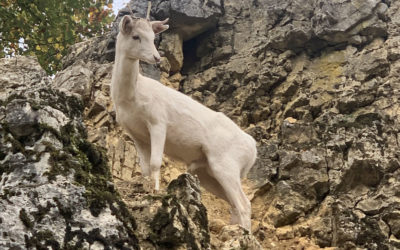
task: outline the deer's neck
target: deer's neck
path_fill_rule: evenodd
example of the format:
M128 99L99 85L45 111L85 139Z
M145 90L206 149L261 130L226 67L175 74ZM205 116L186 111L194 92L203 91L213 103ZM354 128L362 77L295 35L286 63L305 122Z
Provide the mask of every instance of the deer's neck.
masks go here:
M112 95L114 103L118 103L128 101L134 101L137 89L138 84L139 68L139 59L130 59L123 56L116 56L114 68L114 75L115 79L112 84L113 84L112 89Z

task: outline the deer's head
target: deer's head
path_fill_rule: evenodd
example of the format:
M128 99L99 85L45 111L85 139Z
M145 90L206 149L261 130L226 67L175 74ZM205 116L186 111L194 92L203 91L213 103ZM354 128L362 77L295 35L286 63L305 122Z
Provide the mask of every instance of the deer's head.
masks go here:
M160 61L160 56L154 44L155 34L161 33L169 28L169 26L165 24L168 22L168 18L163 21L150 21L146 19L140 18L133 18L128 15L124 16L119 25L119 34L117 40L117 53L123 53L128 58L134 59L138 59L149 63L154 64Z

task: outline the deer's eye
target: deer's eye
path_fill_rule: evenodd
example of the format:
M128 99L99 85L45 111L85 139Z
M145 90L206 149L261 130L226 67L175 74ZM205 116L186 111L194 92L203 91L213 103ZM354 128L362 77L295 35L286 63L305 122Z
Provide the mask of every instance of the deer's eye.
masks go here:
M140 40L140 37L137 35L135 35L131 37L135 40Z

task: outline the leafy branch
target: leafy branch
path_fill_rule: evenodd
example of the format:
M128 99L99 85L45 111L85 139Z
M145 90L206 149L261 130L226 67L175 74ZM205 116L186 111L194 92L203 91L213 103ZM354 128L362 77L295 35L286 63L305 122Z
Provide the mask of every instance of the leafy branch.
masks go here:
M69 46L80 41L85 38L103 34L113 19L112 9L112 0L2 0L0 4L0 57L19 55L35 55L42 66L49 74L53 74L61 68L61 59L67 52Z

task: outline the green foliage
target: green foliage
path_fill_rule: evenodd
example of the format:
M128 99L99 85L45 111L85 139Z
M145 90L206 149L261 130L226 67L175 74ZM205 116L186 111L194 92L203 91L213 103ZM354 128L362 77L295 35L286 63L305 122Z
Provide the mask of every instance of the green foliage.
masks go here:
M0 58L7 56L20 55L36 55L41 66L50 74L54 73L61 68L61 59L67 52L68 46L80 41L86 37L90 37L101 34L105 31L113 18L112 9L112 4L113 0L2 0L0 3Z

